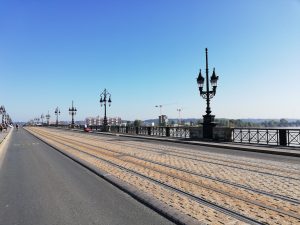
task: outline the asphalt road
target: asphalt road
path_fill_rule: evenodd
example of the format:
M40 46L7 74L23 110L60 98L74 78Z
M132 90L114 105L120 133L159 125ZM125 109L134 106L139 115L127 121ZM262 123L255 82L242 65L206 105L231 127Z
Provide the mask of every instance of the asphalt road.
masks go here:
M0 225L75 225L79 224L86 225L92 224L107 225L157 225L167 225L174 224L158 214L135 200L115 187L73 161L37 139L23 129L19 129L19 131L13 131L0 171Z

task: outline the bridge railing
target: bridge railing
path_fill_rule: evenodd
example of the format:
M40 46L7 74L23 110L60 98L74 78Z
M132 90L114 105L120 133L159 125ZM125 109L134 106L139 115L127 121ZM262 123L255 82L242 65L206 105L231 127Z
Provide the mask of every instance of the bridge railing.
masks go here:
M183 138L189 138L190 136L190 131L189 127L176 127L156 126L142 126L138 127L130 126L108 126L107 129L109 132L114 133L133 134L137 135L154 136L166 137ZM88 126L93 130L102 130L103 126Z
M230 128L231 136L229 135L227 141L231 141L235 143L260 144L276 146L285 146L300 147L300 129L270 128ZM168 137L179 138L183 138L187 139L191 137L191 129L195 128L200 129L202 127L179 127L157 126L142 126L138 127L130 126L108 126L106 131L113 133L118 133L136 135L153 136ZM103 126L94 126L89 126L92 130L97 131L103 131ZM66 125L64 126L60 125L60 127L68 128L70 126ZM76 127L80 129L84 129L83 125Z
M232 141L236 143L262 144L270 145L291 146L300 146L300 129L283 129L277 128L279 129L267 128L233 128L232 131Z

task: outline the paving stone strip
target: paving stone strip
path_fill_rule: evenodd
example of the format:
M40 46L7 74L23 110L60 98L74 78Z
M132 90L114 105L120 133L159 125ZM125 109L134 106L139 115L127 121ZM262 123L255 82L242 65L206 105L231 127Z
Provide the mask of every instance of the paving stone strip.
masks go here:
M266 186L265 182L267 181L267 185L281 187L277 184L284 186L280 189L284 190L288 185L297 193L291 196L299 200L299 180L294 180L283 177L274 177L270 178L271 175L261 174L258 175L251 171L246 172L237 168L229 168L225 166L213 164L209 164L209 162L195 162L189 159L178 159L178 155L174 161L174 156L168 156L167 154L142 152L131 147L122 147L107 143L100 140L85 140L84 135L75 137L66 132L60 132L59 135L52 131L46 129L36 128L29 128L34 132L48 141L57 146L78 155L79 153L73 150L76 149L105 159L129 169L161 181L166 184L176 187L217 204L263 222L275 224L293 224L300 223L299 205L288 202L281 199L276 199L249 191L218 182L184 172L169 168L139 159L132 157L135 156L144 157L155 162L159 162L199 172L203 171L208 174L218 173L222 177L230 176L228 179L245 184L249 180L248 184L262 188ZM187 205L175 204L174 207L191 216L198 219L198 217L193 213L194 207L191 213L181 209L190 207ZM80 152L80 157L85 159L86 155ZM281 190L280 194L284 195L287 193ZM64 142L68 142L68 146L64 146ZM103 151L103 147L111 151ZM153 194L151 190L147 189L147 192ZM234 174L236 179L231 178ZM125 178L128 183L129 178ZM129 177L134 176L130 173ZM154 191L158 188L153 184L155 186ZM240 165L242 168L246 165ZM165 202L167 205L171 202Z

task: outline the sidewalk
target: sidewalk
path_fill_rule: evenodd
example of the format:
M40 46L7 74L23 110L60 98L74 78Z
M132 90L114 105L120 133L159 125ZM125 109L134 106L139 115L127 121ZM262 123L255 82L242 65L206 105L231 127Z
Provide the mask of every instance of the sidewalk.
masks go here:
M1 144L6 137L10 132L11 128L7 128L7 131L4 131L0 132L0 146Z
M7 143L9 139L9 137L10 137L13 130L13 128L8 128L7 131L3 132L3 130L0 134L0 170L2 166L2 163L4 159L6 152L7 147Z
M148 136L138 135L134 135L119 133L112 133L100 132L94 131L93 134L98 134L114 136L126 137L135 138L158 141L164 141L173 143L177 143L202 146L218 148L222 148L234 150L254 152L261 153L279 155L298 157L300 157L300 147L286 147L278 146L264 145L248 144L244 144L229 142L215 142L203 141L183 139L173 138L162 137ZM67 129L74 131L84 132L83 130L75 129Z

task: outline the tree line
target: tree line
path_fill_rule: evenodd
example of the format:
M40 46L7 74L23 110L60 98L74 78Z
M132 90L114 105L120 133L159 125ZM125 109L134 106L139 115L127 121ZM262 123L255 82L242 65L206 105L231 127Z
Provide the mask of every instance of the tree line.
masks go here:
M244 127L242 128L248 127L252 128L257 127L300 127L300 120L289 121L285 119L275 120L267 120L261 121L261 120L253 122L254 121L250 121L239 119L216 119L215 122L216 122L218 126L227 127ZM180 125L185 126L198 126L202 124L203 120L199 119L200 120L194 120L188 121L184 120ZM136 120L132 122L128 121L127 124L129 126L133 126L137 127L140 126L144 126L143 121L139 120ZM169 120L168 123L163 125L164 126L177 126L178 124L176 120Z

